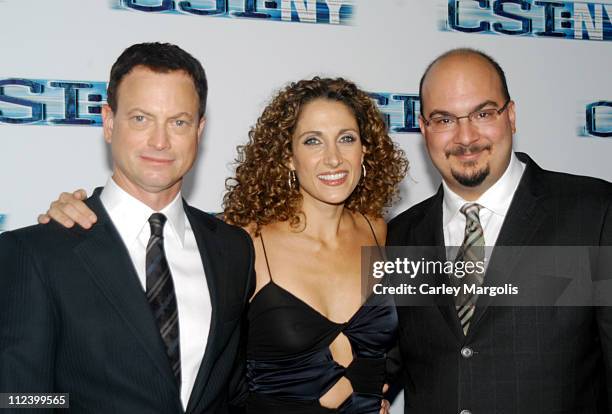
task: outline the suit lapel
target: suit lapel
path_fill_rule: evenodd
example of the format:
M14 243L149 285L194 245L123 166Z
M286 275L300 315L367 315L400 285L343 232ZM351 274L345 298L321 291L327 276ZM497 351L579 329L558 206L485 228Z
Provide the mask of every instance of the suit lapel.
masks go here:
M446 258L446 252L442 225L443 225L442 203L443 201L443 188L440 186L437 193L432 201L432 207L428 210L423 218L417 225L412 233L414 236L414 242L410 245L421 246L426 246L434 256L430 260L445 262ZM453 300L450 295L436 295L434 298L437 307L446 321L450 329L459 341L463 339L463 333L456 312ZM427 279L432 281L431 285L440 286L444 284L449 285L449 281L447 276L443 274L437 274L435 275L428 275Z
M98 189L87 202L88 206L93 210L98 217L98 221L90 231L84 231L85 240L75 248L75 253L82 261L99 288L125 321L130 330L138 339L142 346L144 353L148 355L163 377L167 380L169 389L175 390L179 399L178 388L171 369L165 350L150 308L128 252L121 238L105 210L99 198L100 191Z
M415 227L414 231L411 231L415 242L409 244L419 246L435 246L444 247L444 237L442 227L442 210L443 190L441 185L431 203L433 207L428 210L423 217L423 218Z
M216 224L212 220L208 221L201 220L191 211L191 207L185 204L185 211L192 227L203 264L212 306L211 324L204 356L197 375L196 380L189 401L186 412L191 412L203 397L204 390L211 373L212 366L221 347L224 342L220 334L226 302L226 279L221 276L227 273L224 266L227 261L222 259L225 253L215 233Z
M522 178L516 191L501 229L488 266L484 281L484 286L502 286L511 279L520 261L519 259L522 251L530 242L537 233L547 214L545 203L545 189L537 177L543 171L525 154L517 153L518 158L527 164ZM480 320L492 302L493 298L488 296L479 296L469 332L475 331ZM504 249L504 246L515 246L510 249Z

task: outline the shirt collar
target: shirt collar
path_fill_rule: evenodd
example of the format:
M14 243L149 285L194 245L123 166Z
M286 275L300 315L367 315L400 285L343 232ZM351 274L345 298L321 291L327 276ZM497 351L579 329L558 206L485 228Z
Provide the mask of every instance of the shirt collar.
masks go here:
M525 164L519 160L512 151L509 164L502 176L486 191L474 202L491 211L492 213L505 217L509 208L511 201L515 191L518 186L525 168ZM445 220L443 224L446 227L454 217L458 214L461 207L468 202L449 188L445 181L443 181L444 196L443 201L444 216Z
M148 206L125 191L110 176L101 194L100 198L104 206L125 243L129 245L137 239L147 224L148 227L148 219L155 211ZM164 214L167 218L166 226L169 225L169 229L174 235L182 247L184 246L185 230L185 222L186 218L181 196L181 191L173 200L159 212Z

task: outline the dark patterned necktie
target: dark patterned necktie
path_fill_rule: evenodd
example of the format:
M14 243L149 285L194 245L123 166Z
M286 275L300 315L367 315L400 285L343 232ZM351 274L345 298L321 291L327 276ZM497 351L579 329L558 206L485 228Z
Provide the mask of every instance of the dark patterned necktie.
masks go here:
M181 382L181 372L179 338L178 307L172 278L164 250L163 235L163 228L167 218L162 213L155 213L150 216L149 220L151 231L151 235L147 245L146 256L146 295L152 310L171 365L172 370L180 388Z
M484 261L485 254L484 247L484 235L479 216L479 210L483 207L475 203L470 203L462 206L460 210L466 217L466 223L464 240L457 255L456 262L461 261L465 263L470 262L475 263ZM455 280L461 287L460 293L455 298L455 304L464 334L467 335L471 319L474 313L476 301L479 296L465 291L464 286L474 286L478 287L482 286L484 278L484 273L480 272L477 269L471 272L465 272L464 276Z

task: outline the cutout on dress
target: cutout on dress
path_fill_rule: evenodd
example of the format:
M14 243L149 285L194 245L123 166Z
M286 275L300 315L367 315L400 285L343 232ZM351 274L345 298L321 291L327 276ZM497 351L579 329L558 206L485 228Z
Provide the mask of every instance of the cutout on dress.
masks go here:
M337 409L352 395L354 391L350 380L343 375L324 395L319 398L319 404L323 407L330 409ZM340 332L331 344L330 343L329 349L333 360L342 367L347 368L352 362L354 358L350 342L344 333ZM350 359L337 354L338 348L344 348L350 350Z

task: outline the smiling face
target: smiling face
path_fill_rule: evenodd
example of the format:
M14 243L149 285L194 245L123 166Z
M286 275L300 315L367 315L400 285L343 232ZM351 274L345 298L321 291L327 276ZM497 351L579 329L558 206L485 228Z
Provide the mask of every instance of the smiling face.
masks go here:
M419 125L432 161L449 187L468 201L476 199L496 182L503 174L509 164L512 148L512 136L515 131L515 113L514 104L511 100L509 105L496 121L491 123L475 125L467 119L459 119L457 128L443 132L434 132L429 130L423 118L419 118ZM423 113L429 120L432 116L447 115L464 116L481 109L502 108L505 102L499 77L491 65L479 55L459 54L443 58L432 67L423 84Z
M103 108L104 133L105 139L110 145L114 164L113 177L116 183L130 194L155 209L151 204L164 206L174 198L180 189L183 176L189 171L196 157L199 141L205 120L198 117L199 101L192 79L184 71L173 71L166 73L158 73L142 66L137 66L122 79L118 89L117 109L114 114L108 105Z
M336 205L344 203L358 184L361 177L361 164L363 160L364 150L360 138L358 123L350 109L343 103L336 101L324 99L315 99L302 107L292 139L292 155L289 165L296 173L305 203L313 201Z

